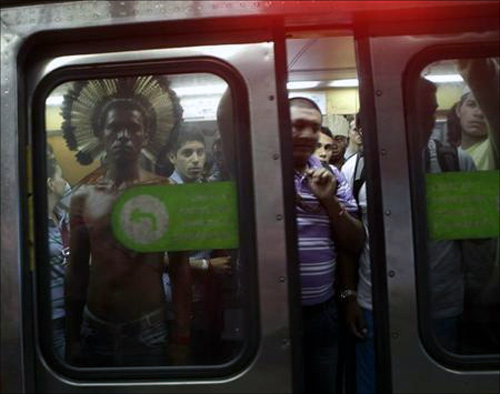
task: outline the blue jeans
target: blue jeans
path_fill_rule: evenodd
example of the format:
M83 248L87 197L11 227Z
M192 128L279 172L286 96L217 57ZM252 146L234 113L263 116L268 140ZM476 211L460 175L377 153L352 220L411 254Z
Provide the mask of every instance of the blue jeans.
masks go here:
M318 306L303 307L304 333L304 353L305 393L335 393L335 388L338 359L338 346L339 332L338 313L333 298L332 299Z
M82 354L85 366L95 367L108 366L118 366L167 365L167 326L166 313L164 309L155 311L144 316L140 319L124 323L116 324L105 321L94 315L85 307L83 314L83 319L81 331L81 338Z
M363 340L357 340L356 347L356 392L359 394L375 393L375 364L374 341L374 333L373 312L370 310L362 308L363 315L367 330L367 337Z

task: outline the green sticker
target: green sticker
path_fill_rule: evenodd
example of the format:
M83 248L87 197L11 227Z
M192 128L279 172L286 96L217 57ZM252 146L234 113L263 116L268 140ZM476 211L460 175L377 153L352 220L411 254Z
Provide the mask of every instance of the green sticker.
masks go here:
M233 182L212 182L214 183L167 185L147 185L134 187L126 191L114 205L112 215L112 226L114 235L123 245L132 250L140 252L149 252L218 249L232 249L238 247L238 222L236 190Z
M484 238L498 237L500 224L499 215L499 171L479 171L475 172L451 172L426 175L427 205L427 215L430 238L434 240Z

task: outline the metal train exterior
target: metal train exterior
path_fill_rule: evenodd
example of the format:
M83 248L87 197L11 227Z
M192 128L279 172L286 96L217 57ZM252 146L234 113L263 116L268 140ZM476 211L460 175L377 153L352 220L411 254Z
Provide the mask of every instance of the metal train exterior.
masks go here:
M428 343L420 295L423 290L418 271L418 196L413 178L411 144L408 131L415 118L407 98L409 81L428 64L450 59L499 56L499 1L76 1L42 2L2 2L1 17L1 387L3 393L34 392L198 393L213 392L297 392L301 383L300 309L295 235L295 215L287 99L287 48L293 39L351 36L356 58L360 102L364 112L364 145L368 164L369 220L372 269L377 365L377 386L380 392L409 393L463 392L499 392L499 366L498 349L490 354L456 355L437 349ZM84 369L56 363L43 343L45 309L38 267L46 259L38 247L46 233L40 229L38 206L44 203L45 182L41 181L46 134L42 104L51 91L66 81L161 72L170 75L209 74L225 81L236 92L242 137L237 139L240 228L240 251L252 268L246 283L251 287L247 346L238 358L223 365L146 368ZM310 73L328 72L320 64ZM333 46L331 52L344 50Z

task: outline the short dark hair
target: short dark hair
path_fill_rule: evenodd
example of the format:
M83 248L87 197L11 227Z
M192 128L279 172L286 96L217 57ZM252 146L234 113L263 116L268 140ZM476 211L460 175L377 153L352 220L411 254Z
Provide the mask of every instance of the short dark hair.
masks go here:
M320 131L323 134L327 136L333 140L333 135L331 131L328 127L324 126L321 126Z
M317 110L321 115L321 110L317 104L312 100L308 98L304 97L294 97L289 99L289 104L290 108L295 107L311 109Z
M361 128L361 107L358 112L355 115L354 121L355 125L356 128L359 129Z
M203 133L199 130L188 124L184 123L177 137L170 150L170 153L177 153L179 149L181 149L183 145L187 142L192 141L196 141L201 142L206 147L205 137Z
M419 129L419 143L422 144L422 148L427 143L432 133L432 130L435 124L435 111L438 105L436 96L437 88L435 84L423 77L417 79L415 94L416 92L416 112Z

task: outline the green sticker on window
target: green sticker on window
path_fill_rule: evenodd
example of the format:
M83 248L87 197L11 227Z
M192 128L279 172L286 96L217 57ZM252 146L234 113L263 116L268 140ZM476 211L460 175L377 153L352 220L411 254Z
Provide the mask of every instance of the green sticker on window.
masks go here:
M238 247L238 228L237 201L235 186L233 182L212 182L214 183L167 185L147 185L134 187L126 191L114 205L112 215L112 225L114 235L123 245L132 250L140 252L149 252L218 249L232 249Z
M426 175L427 201L427 215L430 238L435 240L483 238L499 237L499 171L478 171L476 172L451 172Z

